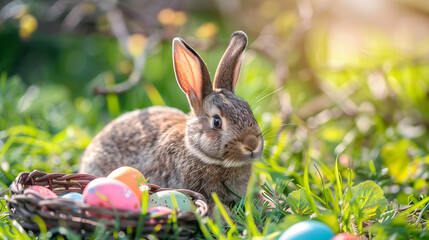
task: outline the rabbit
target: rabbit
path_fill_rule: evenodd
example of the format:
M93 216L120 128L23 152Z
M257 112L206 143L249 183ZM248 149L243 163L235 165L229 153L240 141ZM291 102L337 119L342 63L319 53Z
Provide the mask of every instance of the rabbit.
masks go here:
M232 34L229 45L222 58L215 73L213 86L205 61L181 38L173 38L173 64L177 83L186 95L191 109L190 113L186 114L179 110L168 107L155 106L126 113L109 123L91 142L82 156L80 172L101 176L107 175L116 168L126 165L138 169L151 183L164 187L189 189L200 193L207 199L209 206L213 207L212 192L216 192L222 203L226 205L238 200L236 195L245 196L249 179L252 173L252 162L261 157L264 143L261 130L248 103L234 94L247 43L247 35L241 31L237 31Z

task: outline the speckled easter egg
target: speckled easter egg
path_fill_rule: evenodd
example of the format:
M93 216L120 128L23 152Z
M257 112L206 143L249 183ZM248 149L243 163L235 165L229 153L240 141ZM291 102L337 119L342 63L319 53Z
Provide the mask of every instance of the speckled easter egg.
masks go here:
M34 191L42 195L43 197L48 198L58 198L58 194L57 196L54 192L47 188L42 186L29 186L31 187L27 187L24 191L24 194L30 190Z
M107 208L113 207L117 209L140 211L140 202L138 198L129 187L125 184L118 180L104 177L100 177L90 182L85 188L83 192L83 201L88 204L94 206L99 206Z
M69 199L81 202L83 202L83 195L79 193L75 192L69 192L71 193L67 193L61 196L61 198Z
M129 187L139 199L140 203L142 196L142 192L140 188L146 183L146 180L142 173L136 169L128 166L124 166L116 169L110 173L107 177L121 181Z
M331 228L325 224L317 221L306 221L300 222L291 226L280 236L279 240L312 240L316 239L321 240L329 240L334 236L333 232Z
M171 190L167 190L165 191L161 191L150 195L148 201L148 208L159 207L157 206L166 207L170 209L175 209L171 196L172 194L175 197L178 207L182 212L186 212L191 210L192 208L192 204L193 204L189 198L184 194L177 191Z

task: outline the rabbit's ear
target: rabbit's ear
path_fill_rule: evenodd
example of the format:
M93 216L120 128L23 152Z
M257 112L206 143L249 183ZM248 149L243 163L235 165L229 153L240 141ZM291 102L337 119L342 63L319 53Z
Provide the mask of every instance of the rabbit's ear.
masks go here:
M202 109L202 102L205 97L213 91L210 76L206 65L199 55L181 38L175 38L173 41L173 61L174 69L177 81L181 89L187 96L192 109L195 113L199 113Z
M222 58L219 64L215 74L214 81L214 88L223 88L234 92L235 88L238 78L242 62L244 58L244 52L247 45L247 35L242 31L237 31L232 34L229 45Z

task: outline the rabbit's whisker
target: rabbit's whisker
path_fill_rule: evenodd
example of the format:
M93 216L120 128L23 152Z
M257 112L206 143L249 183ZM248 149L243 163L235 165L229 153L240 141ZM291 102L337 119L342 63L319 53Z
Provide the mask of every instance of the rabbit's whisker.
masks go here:
M263 130L262 129L261 135L264 136L269 133L272 132L273 129L271 128L267 128Z
M281 125L280 126L280 127L289 126L295 126L298 124L294 123L286 123Z
M254 98L250 104L249 104L253 110L253 108L254 104L258 101L260 96L263 95L267 90L268 92L269 87L268 87L264 90Z
M286 86L283 86L270 93L266 95L259 99L256 103L258 103L269 96L274 94L284 88Z
M223 165L226 167L234 167L234 166L238 164L234 161L229 159L231 158L229 157L232 157L234 153L235 152L229 152L225 155L224 156L224 160L225 158Z
M205 182L197 192L200 192L215 176L219 176L218 175L222 169L222 168L219 167L216 171L216 173L212 174L214 173L210 173L211 175L211 177L205 181Z
M200 180L204 178L207 173L208 172L204 172L204 170L205 170L211 165L206 165L192 172L192 174L199 172L201 172L200 176L197 178L189 188L192 189L197 186L198 183L199 185Z
M267 90L268 92L269 87L268 87L261 92L261 93L256 96L256 97L252 102L256 100L256 99L260 100L259 99Z
M194 181L194 182L190 188L191 189L198 187L199 184L201 184L201 180L202 180L206 177L209 172L210 171L204 171L206 172L202 172L199 177L195 180ZM199 188L198 193L202 188L201 186L200 189Z
M208 164L205 165L200 168L198 168L188 173L190 174L194 174L201 171L202 173L202 169L203 170L209 166L211 165L206 165Z
M266 134L272 133L274 129L274 127L269 127L265 129L261 133L264 138L268 136L270 136ZM286 123L275 127L276 129L285 127L286 126L296 126L296 123ZM275 133L276 135L279 133Z

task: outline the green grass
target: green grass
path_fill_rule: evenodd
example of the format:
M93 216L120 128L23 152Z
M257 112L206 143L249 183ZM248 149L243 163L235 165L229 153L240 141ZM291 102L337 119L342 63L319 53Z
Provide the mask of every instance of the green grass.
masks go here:
M315 90L312 82L299 75L302 66L291 64L291 77L281 91L290 97L293 111L287 120L282 119L273 74L275 67L262 56L246 58L237 88L237 94L249 102L264 132L265 147L262 159L254 164L254 173L249 183L247 195L228 209L213 195L217 205L213 218L199 219L202 236L209 239L277 239L280 234L295 223L310 219L327 223L335 233L348 232L374 239L427 239L429 235L427 227L429 200L428 196L429 144L428 85L429 67L425 64L401 59L412 59L420 54L385 50L393 47L381 38L377 49L384 54L373 55L370 62L353 60L349 69L330 69L314 54L307 56L318 82L327 92ZM188 111L186 99L174 81L169 44L164 42L162 48L148 59L148 66L143 74L147 79L147 83L140 85L123 95L94 96L89 92L92 86L120 82L126 77L114 71L116 63L124 61L125 57L113 40L90 35L85 41L92 46L97 42L100 52L106 51L105 56L96 56L81 73L71 73L62 65L58 66L51 60L41 60L45 67L40 80L28 73L31 67L22 66L17 73L11 68L2 70L0 78L0 186L4 191L20 172L38 169L45 172L72 173L78 171L80 156L94 135L113 118L124 112L158 103ZM36 34L32 41L46 53L51 43L67 41L73 46L61 50L54 60L59 64L67 61L82 46L81 39L60 39L45 37ZM1 199L0 236L5 239L37 239L11 223L5 201ZM375 66L382 66L388 60L390 68L378 68L389 90L386 96L380 97L368 80ZM81 238L66 229L46 229L38 239L48 239L58 231L72 240ZM120 239L128 239L128 235L99 228L92 239L107 239L110 234ZM328 102L322 110L304 117L300 110L319 103L320 96ZM215 49L210 52L202 52L203 58L208 59L209 69L215 69L221 50ZM344 105L345 101L356 106L356 112L348 114ZM320 38L315 38L313 44L326 47ZM326 100L326 96L341 96L345 96Z

